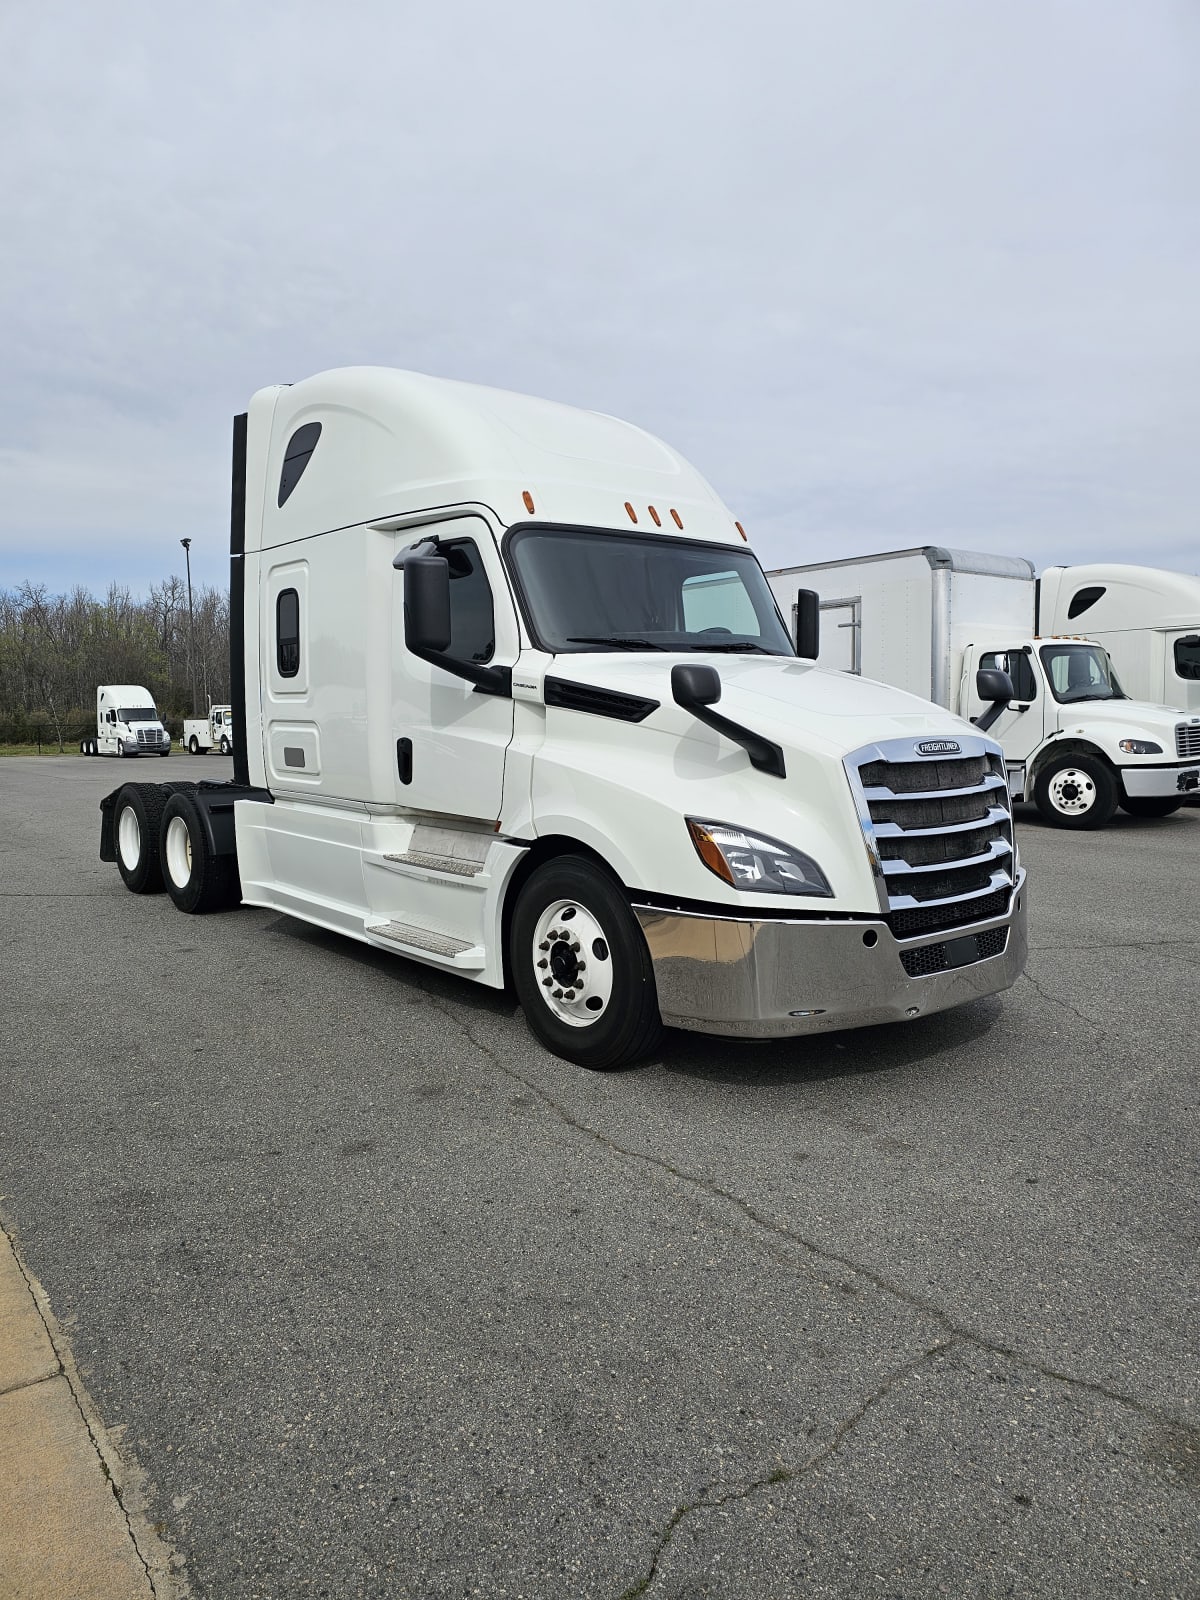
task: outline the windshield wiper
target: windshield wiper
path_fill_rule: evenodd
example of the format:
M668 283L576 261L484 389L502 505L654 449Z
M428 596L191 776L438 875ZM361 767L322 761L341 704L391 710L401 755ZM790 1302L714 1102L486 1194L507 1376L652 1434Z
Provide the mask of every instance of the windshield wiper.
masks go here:
M565 642L586 643L611 646L618 649L633 650L667 650L667 646L641 638L614 636L569 636Z
M688 646L691 650L698 651L730 653L759 653L769 655L778 654L757 643L750 641L734 641L715 643L699 643Z

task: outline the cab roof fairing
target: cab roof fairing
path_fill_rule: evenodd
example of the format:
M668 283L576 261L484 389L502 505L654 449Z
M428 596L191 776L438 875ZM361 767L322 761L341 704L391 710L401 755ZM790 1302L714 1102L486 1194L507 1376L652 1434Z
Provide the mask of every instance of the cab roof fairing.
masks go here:
M362 367L328 371L291 386L259 390L249 409L246 549L267 548L337 529L450 506L490 507L503 527L531 520L641 532L741 545L732 514L698 472L666 444L633 425L605 415L505 391L388 368ZM284 453L297 428L318 421L323 429L308 466L282 508L276 504ZM637 516L636 526L625 508L628 500ZM682 531L671 518L672 508L680 515ZM527 491L535 504L531 513L523 497Z

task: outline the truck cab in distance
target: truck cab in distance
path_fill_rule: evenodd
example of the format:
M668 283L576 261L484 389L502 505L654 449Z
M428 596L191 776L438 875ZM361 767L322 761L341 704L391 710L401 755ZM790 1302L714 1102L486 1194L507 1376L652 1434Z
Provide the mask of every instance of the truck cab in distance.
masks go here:
M788 594L798 581L810 582L820 593L824 642L821 659L944 704L1001 743L1012 798L1034 801L1050 823L1066 828L1094 828L1110 820L1118 806L1134 816L1159 817L1172 813L1200 788L1200 715L1128 698L1103 644L1081 635L1042 637L1037 632L1037 586L1032 565L1024 559L932 547L787 569L770 575L777 596Z
M170 755L171 739L162 721L151 694L144 687L129 685L102 685L97 688L97 722L95 734L85 736L80 745L81 755L111 755L127 757L142 755Z
M183 732L183 745L192 755L205 754L214 749L226 756L233 754L233 724L232 707L228 705L213 705L210 710L207 718L185 718Z
M799 651L740 527L703 478L665 443L617 419L504 392L386 369L351 368L259 392L235 427L231 581L234 783L189 787L127 785L104 800L101 851L135 892L164 886L182 910L202 911L239 897L498 990L511 982L537 1039L561 1057L605 1069L645 1056L664 1023L714 1034L765 1039L916 1018L1008 988L1025 966L1027 905L999 744L942 708L816 665L816 605L805 600Z

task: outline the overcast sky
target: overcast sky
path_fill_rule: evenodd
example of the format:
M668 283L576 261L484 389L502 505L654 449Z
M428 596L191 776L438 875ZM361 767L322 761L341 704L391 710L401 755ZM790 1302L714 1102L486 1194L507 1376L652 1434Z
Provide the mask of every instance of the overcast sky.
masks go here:
M695 462L742 519L768 567L929 542L1027 555L1039 564L1106 557L1200 570L1200 0L803 0L406 3L402 0L176 5L0 0L0 587L31 577L58 589L119 579L139 590L182 566L179 537L191 536L196 579L225 581L231 419L256 388L347 363L384 363L508 387L618 414L659 433Z

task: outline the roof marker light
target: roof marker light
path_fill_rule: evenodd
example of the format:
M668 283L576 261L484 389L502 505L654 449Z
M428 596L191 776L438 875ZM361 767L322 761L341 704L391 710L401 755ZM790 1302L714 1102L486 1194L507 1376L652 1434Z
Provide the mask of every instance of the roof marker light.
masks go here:
M625 504L625 508L632 522L636 524L638 520L637 515L631 503L627 501Z
M735 527L744 541L747 541L747 535L740 521L735 521Z
M655 507L652 505L649 506L649 514L656 527L661 527L661 519Z
M532 495L527 489L523 493L523 500L527 511L531 514L535 512L535 507Z
M672 507L670 514L675 523L681 531L683 528L683 522L677 510Z

